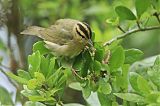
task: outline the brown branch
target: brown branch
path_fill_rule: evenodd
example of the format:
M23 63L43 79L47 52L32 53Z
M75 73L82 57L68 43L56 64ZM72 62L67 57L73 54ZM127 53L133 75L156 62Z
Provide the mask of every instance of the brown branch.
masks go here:
M153 30L160 29L160 25L158 26L153 26L139 29L139 27L137 30L137 28L129 31L112 39L104 43L104 46L107 46L111 44L117 40L124 38L134 33L145 31Z
M76 70L72 68L73 69L71 69L74 75L78 77L78 78L82 80L86 80L86 78L81 77L76 71Z

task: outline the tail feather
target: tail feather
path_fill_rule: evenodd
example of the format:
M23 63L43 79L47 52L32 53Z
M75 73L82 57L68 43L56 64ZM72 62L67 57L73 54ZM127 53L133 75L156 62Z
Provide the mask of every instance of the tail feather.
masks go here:
M41 38L42 38L41 31L45 29L44 28L36 26L31 26L29 27L20 33L20 34L31 35L37 36Z

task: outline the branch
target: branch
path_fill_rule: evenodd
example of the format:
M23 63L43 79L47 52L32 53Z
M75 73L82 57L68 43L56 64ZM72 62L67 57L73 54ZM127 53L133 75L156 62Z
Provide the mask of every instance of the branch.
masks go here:
M117 40L124 38L132 34L137 32L146 31L153 30L160 29L160 25L158 26L153 26L139 29L139 27L137 30L137 28L129 31L112 39L104 43L104 46L106 46L110 45Z

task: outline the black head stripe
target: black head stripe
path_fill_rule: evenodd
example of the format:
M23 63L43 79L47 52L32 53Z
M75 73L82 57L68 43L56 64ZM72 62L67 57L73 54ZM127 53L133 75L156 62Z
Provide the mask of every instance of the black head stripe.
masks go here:
M87 31L82 25L78 23L77 25L78 25L81 31L85 34L88 39L91 38L88 36L90 36Z
M93 37L92 36L92 32L90 27L87 23L83 22L83 25L84 23L87 27L89 31L89 38Z
M76 27L76 32L83 38L85 38L78 30Z

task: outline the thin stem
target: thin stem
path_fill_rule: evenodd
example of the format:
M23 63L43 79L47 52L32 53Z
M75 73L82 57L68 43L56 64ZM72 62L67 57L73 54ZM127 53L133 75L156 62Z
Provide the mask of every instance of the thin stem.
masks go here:
M121 26L118 25L117 28L124 33L126 33L125 30L123 30Z
M86 80L87 79L82 77L78 74L77 74L76 70L72 68L72 71L74 75L78 77L78 78L82 80Z
M115 41L126 37L132 34L137 32L146 31L153 30L160 29L160 26L150 26L152 27L148 27L139 29L139 27L137 30L137 28L129 31L112 39L111 40L104 43L104 46L110 45L111 44Z
M141 29L141 27L139 21L136 21L138 28Z
M156 12L152 15L156 17L160 25L160 21L159 14Z

